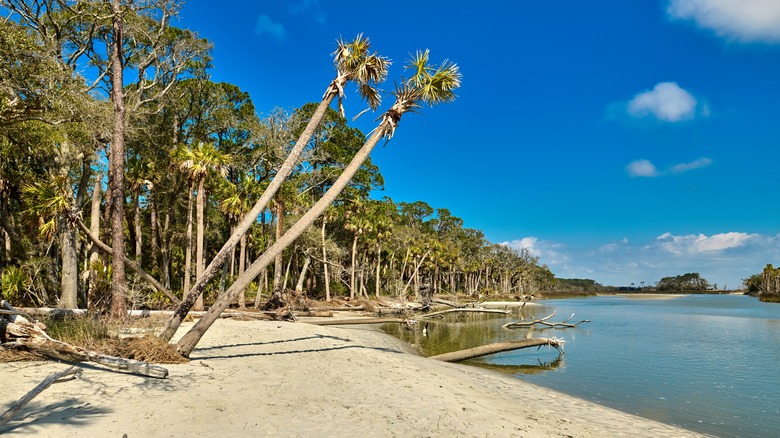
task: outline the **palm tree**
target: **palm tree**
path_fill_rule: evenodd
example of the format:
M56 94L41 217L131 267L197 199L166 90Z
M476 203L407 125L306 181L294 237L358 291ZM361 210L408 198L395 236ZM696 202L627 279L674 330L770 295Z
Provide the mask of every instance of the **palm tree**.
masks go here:
M461 76L457 65L447 60L436 68L428 64L429 51L418 51L408 67L414 70L412 77L398 86L394 92L396 100L392 107L380 117L380 123L331 187L315 205L300 218L290 229L256 260L210 308L196 324L177 342L177 351L184 356L188 356L208 329L233 300L240 290L248 286L255 277L281 252L303 233L328 207L336 199L368 157L371 151L382 138L391 139L401 118L405 113L419 109L423 104L434 105L440 103L453 101L456 97L453 91L460 86Z
M354 41L349 42L339 39L336 50L333 54L337 75L326 89L321 102L290 153L263 194L256 202L252 209L236 227L233 233L215 257L177 307L160 336L163 340L170 341L184 318L204 289L206 285L216 274L240 239L264 210L296 165L299 158L320 123L332 101L337 95L341 101L344 87L348 81L356 82L360 93L372 109L376 109L380 103L379 91L374 87L386 78L390 60L375 54L369 54L370 44L368 39L359 34Z
M204 218L206 199L205 181L209 173L215 171L223 177L227 174L227 166L231 160L231 156L217 149L213 144L200 142L196 147L181 147L179 153L181 161L178 167L186 173L190 181L190 201L192 196L192 191L197 183L196 212L197 229L196 238L196 274L199 278L204 270L204 234L205 229ZM186 262L185 267L185 290L187 289L191 266ZM197 311L203 309L202 296L198 296L194 307ZM191 237L191 208L188 208L188 237ZM187 241L186 261L190 259L191 247L191 241Z

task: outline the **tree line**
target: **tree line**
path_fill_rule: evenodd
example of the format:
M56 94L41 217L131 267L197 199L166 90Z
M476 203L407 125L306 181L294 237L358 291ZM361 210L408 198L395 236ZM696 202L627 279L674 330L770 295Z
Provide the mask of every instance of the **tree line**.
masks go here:
M555 286L555 276L529 253L488 242L481 231L468 228L445 208L434 208L423 202L397 203L388 198L372 199L370 194L384 185L381 173L368 157L373 144L391 137L403 113L451 100L461 78L454 63L431 64L428 51L417 51L408 63L414 73L390 94L396 100L369 137L346 124L341 103L345 87L351 82L371 109L378 109L382 99L375 86L386 78L389 61L370 50L369 40L361 35L350 41L338 40L334 58L336 74L321 101L259 117L249 95L235 85L210 81L211 44L191 31L170 25L181 4L168 0L123 4L119 1L1 0L0 53L0 280L2 297L23 304L109 309L119 316L129 307L176 305L179 317L207 302L261 306L261 298L291 288L322 298L414 295L423 286L445 293L526 293Z

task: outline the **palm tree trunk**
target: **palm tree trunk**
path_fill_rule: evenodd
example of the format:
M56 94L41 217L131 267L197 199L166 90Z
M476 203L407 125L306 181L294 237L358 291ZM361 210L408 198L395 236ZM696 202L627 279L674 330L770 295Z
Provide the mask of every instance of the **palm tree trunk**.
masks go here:
M298 281L295 288L296 291L301 292L303 291L303 287L308 269L311 261L311 257L306 256L304 262Z
M324 276L326 297L326 301L331 301L330 290L330 283L329 268L327 260L326 240L326 236L325 232L326 228L327 217L323 215L322 221L321 232L322 244L323 262Z
M198 188L196 200L196 216L197 224L196 247L196 279L202 275L204 268L204 235L205 227L204 223L205 197L205 176L202 176L198 182ZM202 292L198 297L194 306L193 309L198 311L203 310L203 296ZM185 290L189 290L189 288L184 288Z
M379 299L380 295L381 281L380 277L381 267L381 240L377 240L377 251L376 274L376 281L375 290L376 298Z
M279 252L274 259L274 263L273 294L281 293L282 289L283 259L283 252ZM282 203L277 201L276 204L277 208L276 211L275 234L275 240L278 240L283 234L283 220L284 208Z
M140 202L140 188L136 188L134 195L134 215L133 220L135 236L135 260L138 264L142 266L142 234L141 225Z
M351 257L350 286L350 300L355 300L355 290L356 286L355 282L356 264L356 251L358 238L358 234L359 233L355 232L353 240Z
M90 230L94 236L98 236L100 232L100 217L101 191L102 187L101 180L101 174L95 175L95 182L93 190L90 217ZM90 307L90 299L95 295L97 284L97 271L91 266L99 260L99 252L96 244L91 243L89 251L89 272L87 292L87 299L85 305L88 310Z
M76 246L77 241L74 230L69 227L67 221L61 220L59 225L60 249L62 263L60 280L61 288L61 293L58 307L66 309L78 309L78 260Z
M186 242L185 247L185 265L183 281L183 290L188 291L190 287L190 283L192 258L192 230L193 202L192 202L194 186L194 182L191 180L188 192L188 206L187 221L185 239Z
M232 301L241 289L245 288L270 262L304 232L323 213L343 190L368 157L371 152L383 135L383 124L388 122L383 120L382 124L375 130L332 186L314 206L308 211L279 239L256 260L210 308L192 328L177 342L177 351L184 356L188 356L205 333Z

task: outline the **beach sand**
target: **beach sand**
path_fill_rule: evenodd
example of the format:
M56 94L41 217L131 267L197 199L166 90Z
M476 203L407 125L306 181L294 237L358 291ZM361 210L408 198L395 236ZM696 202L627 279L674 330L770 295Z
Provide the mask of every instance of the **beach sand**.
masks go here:
M610 436L693 437L695 433L631 415L523 382L511 377L465 365L439 362L412 354L398 340L377 331L357 328L322 327L303 323L219 320L205 336L187 364L166 366L170 372L169 379L157 380L109 371L86 365L79 379L54 385L37 397L0 430L4 437L26 436L47 437L197 437L453 437L606 437ZM67 368L65 364L49 362L0 363L0 414L51 373ZM184 324L180 335L192 324Z

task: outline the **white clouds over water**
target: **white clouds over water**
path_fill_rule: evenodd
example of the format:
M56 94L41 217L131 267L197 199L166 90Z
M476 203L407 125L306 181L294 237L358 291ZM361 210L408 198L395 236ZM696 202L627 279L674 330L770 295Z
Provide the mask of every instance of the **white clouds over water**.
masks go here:
M666 11L672 19L691 20L703 28L711 30L721 37L747 42L763 42L776 43L780 42L780 1L775 0L671 0Z
M780 257L780 235L770 235L732 231L707 235L703 233L691 234L680 234L664 233L648 241L630 241L625 238L588 247L581 247L529 237L514 240L504 244L519 249L526 248L540 258L540 263L547 264L558 278L591 278L604 285L626 286L631 283L651 285L664 277L698 272L711 283L716 283L720 287L739 288L743 279L760 271L768 262L777 264Z
M678 122L684 120L694 118L697 105L697 99L690 93L682 88L677 84L673 82L662 82L655 85L653 89L638 93L632 100L628 102L627 109L628 113L633 116L639 118L651 116L661 121L670 122Z

